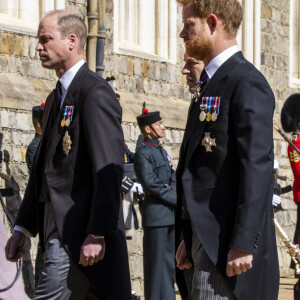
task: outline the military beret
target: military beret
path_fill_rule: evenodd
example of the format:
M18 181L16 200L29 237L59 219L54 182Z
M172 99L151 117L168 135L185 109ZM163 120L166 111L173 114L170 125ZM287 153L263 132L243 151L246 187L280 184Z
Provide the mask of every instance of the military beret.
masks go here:
M138 116L137 119L138 124L139 126L143 126L150 125L159 121L162 119L159 111L152 112L148 112L148 110L146 109L144 109L144 113L143 114Z

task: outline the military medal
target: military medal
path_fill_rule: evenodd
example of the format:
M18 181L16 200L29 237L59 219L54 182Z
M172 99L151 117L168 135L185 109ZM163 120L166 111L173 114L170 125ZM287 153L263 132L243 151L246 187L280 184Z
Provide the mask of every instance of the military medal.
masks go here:
M65 106L63 116L63 118L61 122L61 127L64 127L65 126L66 120L68 113L68 106Z
M171 158L167 155L166 157L169 163L169 166L172 167L173 166Z
M214 110L212 116L212 121L215 122L218 118L219 113L220 101L220 97L214 97L214 101L213 110Z
M214 111L211 117L212 121L215 122L217 120L218 116L214 107Z
M195 102L197 102L199 97L200 97L201 90L202 89L198 86L194 94L195 99L196 98Z
M63 148L63 152L64 151L66 155L68 155L70 150L71 150L71 146L72 142L70 137L68 133L68 131L66 131L63 139L63 145L62 143Z
M206 121L209 122L210 122L212 118L212 115L209 110L206 115Z
M206 105L200 105L201 113L200 112L200 117L199 118L202 123L206 118L206 112L205 111L207 107Z
M216 146L216 143L214 138L213 140L210 136L210 133L205 132L205 136L202 141L201 145L205 147L207 153L208 152L212 152L211 146Z
M72 122L74 110L74 106L65 106L63 116L63 118L61 122L61 127L66 127L66 131L64 136L63 139L62 145L64 153L67 155L68 155L70 150L71 150L71 145L72 143L71 138L68 132L68 128Z

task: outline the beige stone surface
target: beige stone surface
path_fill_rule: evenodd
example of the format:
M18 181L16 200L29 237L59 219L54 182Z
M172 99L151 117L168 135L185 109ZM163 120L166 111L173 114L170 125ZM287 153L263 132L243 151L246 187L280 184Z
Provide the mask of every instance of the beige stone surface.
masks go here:
M122 91L118 91L121 97L121 101L120 102L123 108L123 122L136 123L136 117L142 113L143 102L146 101L146 106L149 111L154 111L159 110L163 119L165 126L176 129L184 129L185 127L187 115L189 104L189 102L176 100L172 99L152 96L147 96L140 94L134 94Z

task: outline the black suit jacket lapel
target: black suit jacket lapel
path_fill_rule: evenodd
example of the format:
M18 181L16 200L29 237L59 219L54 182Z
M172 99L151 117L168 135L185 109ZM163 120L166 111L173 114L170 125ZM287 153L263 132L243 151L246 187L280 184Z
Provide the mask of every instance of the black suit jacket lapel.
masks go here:
M54 153L52 152L55 151L57 145L64 134L65 134L66 128L61 126L61 121L63 117L63 114L65 106L75 106L76 100L78 96L78 92L82 83L82 80L87 71L89 70L87 64L85 63L78 71L73 80L72 81L64 100L59 113L54 119L54 123L52 127L52 132L50 138L51 145L49 147L51 148L50 153ZM73 119L75 118L77 107L74 107L74 112Z
M231 57L221 66L210 80L207 85L203 90L200 96L199 102L201 101L202 97L207 96L215 95L216 96L221 96L222 82L234 68L235 65L240 61L244 59L243 54L239 51ZM191 115L191 122L192 122L190 127L186 126L186 130L192 131L190 133L186 133L189 137L187 141L185 141L187 149L185 152L186 153L185 164L185 169L188 165L194 152L202 138L204 130L207 125L206 121L201 122L199 119L200 111L200 103L195 106ZM231 88L229 86L225 88Z

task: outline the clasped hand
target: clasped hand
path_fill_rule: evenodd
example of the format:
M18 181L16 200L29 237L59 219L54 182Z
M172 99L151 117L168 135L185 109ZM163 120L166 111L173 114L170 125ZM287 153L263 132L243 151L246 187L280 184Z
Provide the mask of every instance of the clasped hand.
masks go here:
M84 266L92 266L104 258L105 252L105 242L104 238L102 239L95 239L90 235L88 235L85 240L81 247L79 264L83 265Z
M253 254L243 251L231 248L228 253L226 271L227 276L230 277L244 273L242 272L247 272L248 270L252 268ZM191 268L192 265L189 260L187 256L187 250L186 252L185 242L182 240L177 250L175 258L176 258L177 267L181 270Z

